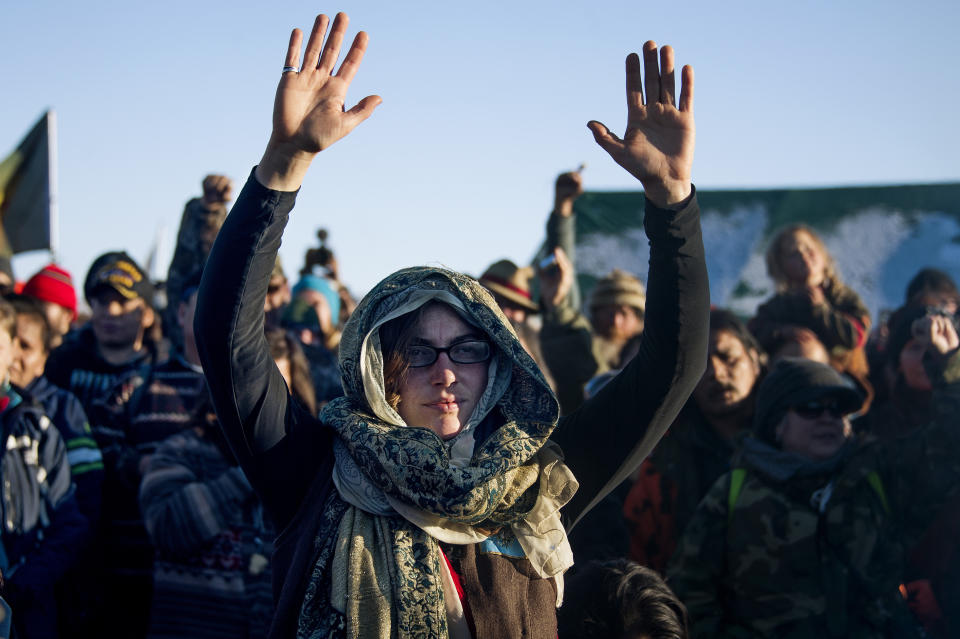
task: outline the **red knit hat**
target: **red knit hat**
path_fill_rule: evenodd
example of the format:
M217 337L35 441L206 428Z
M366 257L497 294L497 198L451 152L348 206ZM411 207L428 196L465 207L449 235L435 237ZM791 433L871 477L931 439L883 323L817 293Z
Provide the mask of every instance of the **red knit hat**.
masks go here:
M28 280L24 286L22 293L27 296L43 301L48 301L59 305L71 310L75 321L77 314L77 298L70 273L54 264L46 266Z

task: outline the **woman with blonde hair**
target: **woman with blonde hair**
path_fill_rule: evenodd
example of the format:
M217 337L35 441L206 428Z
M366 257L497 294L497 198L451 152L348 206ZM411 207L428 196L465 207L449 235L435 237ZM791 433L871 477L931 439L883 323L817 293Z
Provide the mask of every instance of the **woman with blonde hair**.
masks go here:
M766 350L778 342L782 334L800 328L811 330L828 350L833 368L852 374L865 388L869 388L867 364L863 349L870 329L869 313L858 295L842 282L837 271L835 262L821 239L813 229L803 224L794 224L779 231L772 240L766 254L768 273L774 281L777 291L773 297L758 308L756 315L750 323L750 328Z

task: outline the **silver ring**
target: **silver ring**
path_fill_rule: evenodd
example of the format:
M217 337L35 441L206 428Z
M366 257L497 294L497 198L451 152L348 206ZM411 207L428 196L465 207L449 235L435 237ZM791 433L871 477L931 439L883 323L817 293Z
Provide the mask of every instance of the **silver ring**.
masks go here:
M282 74L288 73L291 72L298 73L299 71L298 67L292 66L284 66L282 70Z

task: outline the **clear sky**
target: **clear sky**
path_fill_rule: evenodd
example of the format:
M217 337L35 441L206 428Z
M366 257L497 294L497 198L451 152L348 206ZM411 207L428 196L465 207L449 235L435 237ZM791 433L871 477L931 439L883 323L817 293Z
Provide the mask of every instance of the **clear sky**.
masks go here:
M185 200L199 194L201 177L214 171L234 177L238 190L258 160L269 135L271 105L291 27L308 30L316 13L348 12L351 32L366 29L372 41L350 93L351 103L372 92L385 100L371 119L317 159L303 187L281 250L288 274L297 270L318 226L328 227L345 282L360 294L389 272L415 263L440 264L475 274L497 258L527 261L542 238L555 174L584 162L587 189L631 190L639 186L595 145L584 123L595 118L621 133L625 122L623 57L649 39L674 45L678 64L695 66L697 147L693 178L700 188L866 185L960 180L960 36L960 4L954 0L811 2L571 2L538 0L488 3L349 1L327 6L304 2L91 2L7 2L0 17L0 156L10 151L47 107L56 109L59 122L60 261L80 283L94 256L121 247L143 261L161 228L166 228L165 271ZM46 254L17 257L16 274L23 279L45 262Z

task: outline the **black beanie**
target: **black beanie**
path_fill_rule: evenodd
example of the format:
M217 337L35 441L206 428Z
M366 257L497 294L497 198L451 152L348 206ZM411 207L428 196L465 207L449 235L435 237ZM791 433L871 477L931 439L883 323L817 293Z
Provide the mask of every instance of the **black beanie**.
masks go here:
M760 439L775 446L775 428L790 408L808 401L828 396L837 398L843 411L847 413L856 411L862 404L863 398L852 382L842 376L830 366L804 358L784 358L779 360L761 384L758 390L754 421L754 433Z

